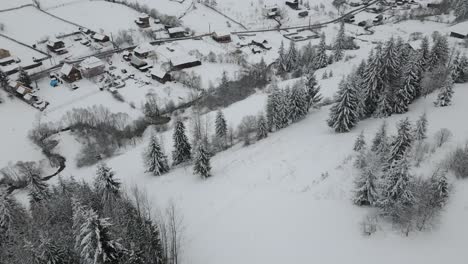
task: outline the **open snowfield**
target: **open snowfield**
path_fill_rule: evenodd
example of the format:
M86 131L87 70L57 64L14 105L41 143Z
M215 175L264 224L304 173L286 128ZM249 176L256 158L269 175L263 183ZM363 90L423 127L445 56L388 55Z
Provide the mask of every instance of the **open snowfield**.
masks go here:
M13 8L28 4L32 4L32 1L30 0L3 0L5 1L0 1L0 10Z
M2 33L29 45L33 44L48 37L52 37L73 32L77 30L76 26L64 22L39 11L34 7L26 7L17 10L1 13L0 18L0 23L4 24L5 28Z
M0 47L1 47L10 51L11 55L14 56L18 57L23 60L31 60L33 57L38 58L43 58L47 56L45 55L25 46L19 44L9 39L2 37L0 37Z

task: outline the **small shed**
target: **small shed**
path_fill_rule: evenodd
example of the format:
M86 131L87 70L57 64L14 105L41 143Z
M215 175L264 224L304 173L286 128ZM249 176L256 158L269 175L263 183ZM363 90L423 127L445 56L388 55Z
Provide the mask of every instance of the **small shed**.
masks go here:
M65 63L62 67L60 71L61 75L61 78L70 83L74 82L81 79L82 78L81 73L78 69L71 64L69 64Z
M151 71L151 77L159 82L163 84L167 82L172 80L170 73L164 70L159 67L154 67Z
M299 4L298 0L293 0L291 1L286 1L285 4L291 8L295 10L298 10L299 8Z
M173 27L168 29L168 33L171 39L172 38L178 38L185 37L187 33L185 29L186 28L180 27Z
M141 13L135 21L136 24L141 28L146 28L150 27L150 18L148 14Z
M0 59L3 59L11 56L10 52L8 52L10 51L2 48L0 48Z
M65 43L62 41L55 38L53 38L48 41L47 42L47 48L51 51L57 53L62 52L65 48Z
M133 52L135 56L142 58L146 58L155 54L155 48L149 43L143 43L135 48Z
M99 75L103 73L105 69L105 64L99 59L93 56L86 59L80 63L81 72L83 77L90 78Z
M148 65L148 63L144 60L136 56L132 56L130 62L131 65L138 69L139 69Z
M262 11L264 16L268 18L273 18L279 15L279 9L278 5L275 4L275 5L264 6Z
M8 56L10 57L5 57L0 59L0 66L6 66L10 64L12 64L16 62L16 59L14 57Z
M109 36L103 34L97 33L95 33L92 37L95 42L104 43L110 41L110 40Z
M227 43L232 41L231 36L232 35L228 32L219 31L215 31L212 36L215 41L222 43Z
M175 57L170 59L171 68L174 70L179 70L187 68L189 68L201 65L202 64L201 61L194 57L189 55L185 55L187 56L183 56Z
M32 89L23 85L19 85L16 89L16 92L21 95L23 96L27 94L32 92Z
M453 30L450 34L450 37L458 38L460 39L464 39L468 38L468 33L454 32Z

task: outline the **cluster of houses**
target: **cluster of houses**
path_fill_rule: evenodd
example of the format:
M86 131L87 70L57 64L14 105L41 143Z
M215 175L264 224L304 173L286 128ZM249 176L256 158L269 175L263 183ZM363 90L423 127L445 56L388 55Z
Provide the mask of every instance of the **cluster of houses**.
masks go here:
M81 79L84 77L87 78L91 78L101 74L105 72L105 66L104 62L99 59L95 57L88 57L80 63L78 67L71 64L65 63L60 70L60 78L69 83L72 83Z
M17 57L12 55L10 51L6 49L0 48L0 70L1 70L8 75L10 75L19 72L21 68L22 69L27 70L35 68L41 66L42 64L41 60L40 60L33 58L30 60L26 60L22 61L21 59Z
M11 81L11 79L8 83L9 89L14 92L15 92L17 97L21 98L21 99L35 108L41 110L39 111L43 111L49 104L48 102L44 101L37 96L35 90L31 88L26 86L20 82L16 81Z

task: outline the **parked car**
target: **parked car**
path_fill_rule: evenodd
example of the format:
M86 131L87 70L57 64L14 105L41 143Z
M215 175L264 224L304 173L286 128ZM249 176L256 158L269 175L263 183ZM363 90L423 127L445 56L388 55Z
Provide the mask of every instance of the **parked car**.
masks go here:
M364 27L367 25L367 21L362 21L357 24L359 25L357 26Z
M127 70L125 69L121 69L121 72L124 74L128 73L127 72Z
M79 86L75 84L72 84L71 86L72 90L75 90L79 88Z
M379 14L381 15L377 15L373 20L373 23L378 23L384 20L382 19L384 18L382 14Z
M84 39L80 41L81 44L85 46L90 46L91 44L89 40L88 39Z
M350 16L346 16L344 19L344 22L347 23L354 23L355 21L355 16L353 15L348 15Z

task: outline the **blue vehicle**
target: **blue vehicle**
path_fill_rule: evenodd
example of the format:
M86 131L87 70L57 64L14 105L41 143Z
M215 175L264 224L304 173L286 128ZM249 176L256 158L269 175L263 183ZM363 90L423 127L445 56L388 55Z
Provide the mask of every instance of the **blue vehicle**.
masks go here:
M54 87L58 86L59 83L57 79L52 79L50 82L50 86Z

